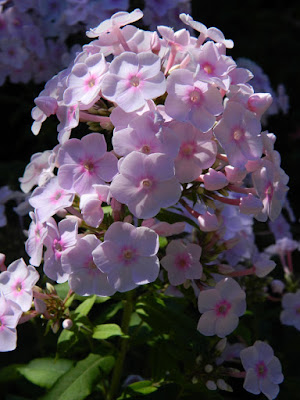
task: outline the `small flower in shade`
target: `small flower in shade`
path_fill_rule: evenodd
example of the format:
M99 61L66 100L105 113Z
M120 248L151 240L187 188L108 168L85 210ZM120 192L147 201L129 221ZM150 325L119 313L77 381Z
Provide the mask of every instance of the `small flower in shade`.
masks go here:
M282 372L281 365L279 359L275 357L271 346L264 342L260 341L256 341L253 346L244 349L240 352L240 356L243 366L246 371L246 375L243 388L249 392L255 394L263 393L269 400L275 399L279 392L279 385L284 379Z
M74 197L74 193L69 192L60 187L58 182L58 178L55 176L47 182L44 186L36 188L33 192L29 200L30 205L36 209L36 214L38 218L41 223L45 222L49 218L56 213L61 210L72 205Z
M175 174L179 181L183 183L190 182L199 177L203 170L212 166L216 159L217 147L212 135L212 131L205 133L205 134L191 124L182 122L177 122L173 121L169 126L173 134L178 140L180 144L179 152L174 161L175 167Z
M30 265L28 267L25 263L23 259L19 259L10 264L6 271L2 272L0 275L0 290L6 298L12 301L17 304L24 311L28 311L31 306L33 294L32 293L32 289L33 287L39 279L39 275L35 268Z
M68 275L62 268L61 262L61 258L63 253L71 248L76 245L77 239L77 222L70 219L65 219L60 221L57 226L55 219L51 218L47 221L48 231L47 236L44 243L47 249L44 255L44 271L47 276L51 279L59 283L63 283L68 279Z
M68 281L71 289L78 294L83 296L95 294L99 296L110 296L114 294L115 290L108 281L107 275L98 269L93 260L92 253L95 248L101 243L99 239L97 239L95 235L89 234L78 240L75 247L68 251L62 254L62 267L69 275Z
M211 336L216 335L222 338L234 331L238 325L239 317L245 313L246 309L245 293L234 279L230 278L226 278L216 284L215 288L201 291L198 298L198 307L200 312L203 313L199 321L197 329L203 334L207 336Z
M93 185L93 193L83 194L80 198L80 207L83 217L84 221L89 225L96 228L100 225L104 217L104 213L101 206L103 202L108 203L110 196L109 185Z
M214 231L218 229L220 225L220 223L216 215L216 214L211 213L208 211L205 212L205 213L198 216L198 221L200 228L201 231L205 232L209 232Z
M47 226L45 222L41 224L34 212L30 212L29 214L32 220L32 221L29 227L28 234L28 238L25 243L25 248L27 253L30 257L29 263L37 267L39 266L42 260L43 250L43 244L47 234Z
M86 109L100 97L99 94L100 92L102 79L108 68L104 57L102 53L98 54L94 54L89 56L83 60L79 59L79 62L74 65L67 81L67 88L64 93L64 105L70 105L80 103L82 109Z
M230 164L243 169L248 160L257 160L261 157L263 148L262 139L260 134L261 130L261 125L259 119L242 105L236 102L228 102L223 113L222 118L218 123L214 129L215 135L226 153Z
M78 193L80 195L93 192L92 184L104 184L111 181L113 177L117 172L117 159L112 153L106 152L107 148L105 140L103 135L98 133L92 133L85 136L80 140L75 138L68 140L60 149L58 155L58 162L60 166L58 172L58 181L62 188Z
M298 330L300 331L300 289L295 293L285 293L282 299L282 304L283 310L280 315L280 320L282 324L286 325L293 326Z
M17 336L16 327L20 318L22 314L22 310L17 304L12 301L5 298L3 294L2 295L0 291L0 352L12 351L16 348Z
M129 13L121 11L114 14L111 18L106 20L102 22L95 28L93 28L86 32L86 35L91 38L96 37L103 33L113 32L121 27L136 21L143 17L143 13L140 9L136 9Z
M203 180L205 189L212 191L221 189L228 185L228 181L225 175L221 171L217 171L211 168L210 167L207 173L203 175Z
M161 71L161 61L159 57L151 52L145 52L137 54L129 52L124 52L113 60L110 65L109 70L102 82L102 95L107 99L116 103L126 112L131 112L137 110L145 105L147 100L156 98L164 94L166 89L166 83L164 75Z
M102 272L107 274L109 283L119 292L125 292L135 288L139 285L143 285L155 281L159 273L159 261L156 255L159 247L158 235L151 229L144 227L137 228L130 224L125 222L114 222L108 229L104 237L104 242L99 245L92 253L94 261L97 266Z
M175 286L184 283L188 279L200 279L203 271L202 266L200 262L200 258L202 251L201 247L195 244L191 243L186 245L180 240L173 240L168 244L166 251L166 256L161 259L161 264L168 272L168 278L171 284Z
M145 219L154 217L162 207L168 207L176 204L180 197L181 193L181 187L174 175L174 165L172 160L167 156L160 153L156 153L148 155L134 151L119 162L119 174L115 176L110 186L111 194L120 202L127 205L129 209L136 217Z

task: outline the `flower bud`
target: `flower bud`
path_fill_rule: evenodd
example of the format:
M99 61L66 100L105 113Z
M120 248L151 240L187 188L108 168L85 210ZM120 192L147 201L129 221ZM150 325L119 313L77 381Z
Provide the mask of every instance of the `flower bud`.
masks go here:
M211 380L208 380L206 383L206 385L207 389L212 390L217 390L217 386L215 382Z
M73 321L70 319L69 318L65 319L62 323L62 326L63 328L68 330L72 328L73 324Z

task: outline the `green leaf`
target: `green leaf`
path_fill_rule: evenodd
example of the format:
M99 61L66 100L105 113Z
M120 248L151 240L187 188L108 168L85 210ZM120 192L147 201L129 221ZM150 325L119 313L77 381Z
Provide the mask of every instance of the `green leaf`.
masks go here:
M85 316L87 316L94 304L96 300L97 295L94 295L89 297L78 306L75 310L75 316L76 314L75 320L80 317Z
M159 388L155 386L154 387L152 382L148 380L143 381L135 382L129 385L128 388L129 388L135 392L138 393L145 395L146 395L155 391Z
M92 336L95 339L106 339L113 336L121 336L124 334L123 333L120 327L116 324L103 324L101 325L97 325L94 330L94 332Z
M86 358L78 362L75 367L71 368L68 372L61 377L47 394L41 398L44 400L82 400L92 393L94 385L98 382L101 376L100 369L101 365L106 357L103 358L99 355L91 354Z
M54 285L54 287L59 297L64 300L68 293L70 289L68 282L63 283Z
M28 365L19 367L18 370L25 378L36 385L50 389L60 376L61 377L64 374L72 367L73 363L71 360L64 359L42 358L32 360Z
M78 341L78 337L75 333L74 331L64 329L59 336L57 344L58 351L61 353L65 353L69 351Z

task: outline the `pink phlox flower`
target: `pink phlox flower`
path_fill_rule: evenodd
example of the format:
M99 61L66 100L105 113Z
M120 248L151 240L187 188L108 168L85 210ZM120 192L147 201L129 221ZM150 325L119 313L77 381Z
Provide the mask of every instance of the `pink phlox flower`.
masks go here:
M203 269L200 260L202 249L201 247L192 243L188 243L186 246L182 240L172 240L168 245L166 249L166 255L161 260L161 265L167 270L168 274L168 278L170 283L175 286L182 284L188 279L200 279L202 275Z
M39 279L39 275L35 268L31 265L27 266L22 258L15 261L8 266L7 271L2 272L0 275L0 292L2 292L6 299L10 300L17 304L22 310L24 312L28 311L31 307L33 295L32 291L33 287Z
M241 68L237 67L236 68L230 71L229 74L231 82L231 89L233 85L238 85L247 83L250 80L254 77L253 73L249 70L245 68Z
M17 342L17 336L16 327L22 314L21 308L15 303L10 300L6 299L4 295L0 291L0 352L12 351L16 348Z
M224 169L225 169L226 178L228 179L229 183L231 183L239 185L243 183L243 181L247 174L247 172L245 168L235 167L231 165L226 165Z
M230 90L227 94L227 97L231 100L229 101L234 101L242 104L250 111L254 113L259 119L264 114L271 105L273 101L271 93L255 93L253 87L247 84L239 84L241 85L232 86Z
M189 45L190 39L190 33L185 29L181 29L175 32L174 31L173 29L167 26L165 26L161 25L157 27L158 32L160 33L162 37L169 47L174 47L177 51L184 50Z
M108 278L106 274L100 271L94 263L92 253L96 247L101 244L100 240L95 235L89 234L78 239L76 246L72 248L67 252L62 253L61 261L63 270L69 275L68 279L70 287L77 294L84 296L95 294L99 296L112 296L116 291L108 281Z
M78 226L77 222L70 219L65 219L60 221L57 225L54 219L50 218L47 222L48 231L44 243L47 249L44 255L44 271L47 276L58 283L62 283L68 280L68 274L64 271L61 264L61 260L62 254L70 249L76 245L77 241L77 230Z
M102 53L88 56L84 59L74 65L67 79L67 87L64 93L64 104L68 106L79 103L81 109L87 109L100 98L100 92L102 79L108 68L108 65Z
M219 228L220 224L220 222L218 219L217 215L208 211L207 211L203 214L199 215L197 219L198 219L199 226L201 231L206 232L210 232L215 231Z
M129 52L125 52L114 58L110 65L109 70L103 79L102 86L102 96L118 105L125 111L130 112L137 110L145 105L147 100L156 98L165 93L166 85L164 74L161 71L161 61L159 57L151 52L141 53L137 54Z
M37 216L32 210L29 214L32 220L32 221L29 227L28 234L28 238L25 243L25 249L30 258L29 262L34 266L38 267L42 261L43 247L44 241L47 235L47 227L46 222L42 223L39 221Z
M241 213L249 215L254 215L254 216L260 213L263 209L263 204L261 200L257 197L250 193L246 196L244 196L240 197L240 200L239 209Z
M221 189L228 185L228 181L225 174L223 172L214 170L213 168L209 168L207 173L205 173L202 177L205 189L208 190L212 191Z
M280 238L276 240L275 244L266 247L265 252L272 255L282 255L286 253L287 252L292 252L296 250L300 251L300 242L293 239L287 236Z
M161 113L159 109L152 100L148 100L145 105L141 109L131 112L125 112L121 107L117 106L112 110L110 117L111 122L117 130L120 130L124 128L127 128L132 121L138 116L142 116L143 115L149 111L151 111L155 113L157 112ZM164 120L167 120L164 118L163 116Z
M12 38L6 37L1 39L1 62L11 68L12 67L16 69L22 69L26 61L30 55L29 51L25 47L24 49L23 41L15 37Z
M108 185L98 185L94 184L93 187L94 193L85 194L81 195L79 207L80 207L84 220L89 226L97 228L101 223L104 217L104 213L101 206L103 202L109 203L110 199L110 191Z
M260 136L261 126L259 119L251 112L247 110L239 103L229 101L226 105L222 118L218 123L214 129L214 134L224 149L229 161L231 165L243 168L248 160L257 160L261 157L263 148L261 134Z
M39 186L46 182L45 178L45 174L47 174L49 178L53 177L53 174L49 164L49 158L53 151L47 150L47 151L36 153L31 156L30 163L26 167L24 172L23 177L19 178L20 186L21 190L25 193L28 193L34 186L39 185ZM40 181L43 180L43 183Z
M207 38L214 40L215 42L223 44L225 47L229 48L233 48L234 44L232 40L230 39L225 39L225 38L222 32L218 29L214 27L208 28L203 24L199 22L194 20L189 14L182 13L178 16L182 21L184 23L192 28L197 31L201 33L199 45L203 43Z
M256 215L255 218L260 221L266 221L268 216L272 222L280 215L283 205L285 201L287 192L289 188L286 185L286 180L281 181L278 175L273 163L266 159L265 159L260 169L259 169L252 173L252 178L253 184L257 192L259 197L263 203L263 208L262 212Z
M58 108L57 113L57 117L60 122L57 127L58 135L58 139L59 143L63 144L70 138L71 132L72 129L78 126L79 122L79 105L77 104L76 104L68 106L62 105L61 104Z
M286 237L290 239L294 238L292 236L291 229L290 225L285 218L282 213L273 221L268 221L268 225L270 229L270 230L274 236L276 241L285 237Z
M172 223L172 224L162 221L156 221L155 219L151 218L152 219L143 220L142 225L143 226L150 228L153 230L160 236L166 237L170 236L177 235L184 232L185 230L185 222L180 222Z
M258 252L258 250L254 252L253 257L253 264L256 277L257 276L260 278L264 277L270 273L276 266L276 263L272 260L270 260L270 255L265 252L261 253Z
M200 313L203 313L199 321L197 328L201 333L207 336L211 336L216 335L223 338L235 330L238 325L239 317L245 313L246 309L245 293L234 279L230 278L225 278L216 284L215 288L201 291L198 298L198 306Z
M105 184L105 182L110 182L117 172L117 159L115 155L106 151L107 147L105 139L103 135L98 133L92 133L85 136L80 140L75 138L70 139L65 143L61 147L58 154L58 162L59 166L58 173L58 181L62 188L75 192L81 195L85 193L91 193L93 184Z
M139 227L137 228L130 224L125 222L114 222L108 229L104 237L104 242L99 245L92 253L94 261L97 266L102 272L107 274L109 283L119 292L125 292L135 288L135 287L153 282L157 279L159 272L159 261L156 255L159 247L158 235L152 230L146 227Z
M36 215L41 223L45 222L48 218L52 216L61 210L72 205L74 197L74 192L67 191L60 186L58 181L58 177L55 176L48 181L45 185L41 187L37 187L33 192L29 200L30 205L35 208Z
M245 380L243 385L244 389L251 393L256 394L262 393L270 400L272 400L276 398L279 392L279 385L284 379L279 359L275 357L271 346L264 342L260 341L256 341L254 345L241 350L240 355L241 361L246 372Z
M300 331L300 290L298 289L296 293L287 293L283 295L282 300L282 305L283 309L281 312L280 316L280 320L282 324L290 326L294 326L296 329Z
M232 344L227 341L225 348L219 357L216 358L216 364L219 365L227 361L230 361L234 359L239 359L241 350L245 348L246 346L245 344L241 343L236 343Z
M223 112L222 98L218 89L207 83L199 81L192 72L186 69L172 71L167 80L167 89L168 95L165 102L165 110L168 115L177 120L182 122L187 121L192 123L197 128L203 132L208 132L213 126L216 120L215 116L219 115Z
M92 28L86 32L86 35L91 38L99 36L102 33L106 33L113 32L123 26L127 25L140 19L143 17L143 12L139 9L135 9L130 13L121 11L113 14L111 18L104 21L99 24L96 28Z
M169 124L169 127L173 133L173 134L178 140L180 145L179 152L174 162L175 166L175 174L179 181L183 183L190 182L199 177L203 169L206 169L213 165L216 159L217 150L217 146L213 138L211 131L204 133L191 124L186 122L186 123L174 121Z
M207 41L200 49L193 49L190 51L193 58L193 62L200 67L199 71L197 73L197 78L198 80L213 84L226 91L228 90L231 83L230 72L236 68L236 64L231 57L221 54L220 53L216 44L211 41Z
M173 158L175 158L178 152L179 144L174 132L166 125L165 125L163 120L159 113L153 113L150 111L138 116L130 123L128 127L120 130L114 130L112 142L115 153L121 156L125 156L134 151L139 151L145 154L159 153L163 153Z
M120 202L127 205L130 211L138 218L146 219L154 217L162 207L168 207L177 203L181 194L181 187L174 175L174 162L167 156L160 153L156 153L148 155L134 151L126 156L119 165L119 174L115 176L110 186L111 194Z
M34 101L37 107L48 117L51 115L56 114L57 108L58 107L57 100L49 95L50 96L44 95L39 95Z

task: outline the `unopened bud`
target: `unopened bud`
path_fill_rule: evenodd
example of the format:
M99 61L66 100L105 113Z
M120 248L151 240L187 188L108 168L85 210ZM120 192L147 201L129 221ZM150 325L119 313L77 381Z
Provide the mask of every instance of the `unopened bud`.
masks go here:
M217 343L216 348L216 350L221 353L223 352L226 346L227 342L227 338L226 337L222 339Z
M46 290L51 294L57 294L57 293L53 285L48 282L46 284Z
M213 366L210 364L206 364L208 365L205 365L204 369L206 373L211 373L213 370Z
M207 389L212 390L217 390L217 386L215 382L211 380L208 380L206 383L206 385Z
M71 329L73 325L73 321L72 320L68 318L69 319L65 319L62 323L62 326L63 328L69 330L67 329Z

